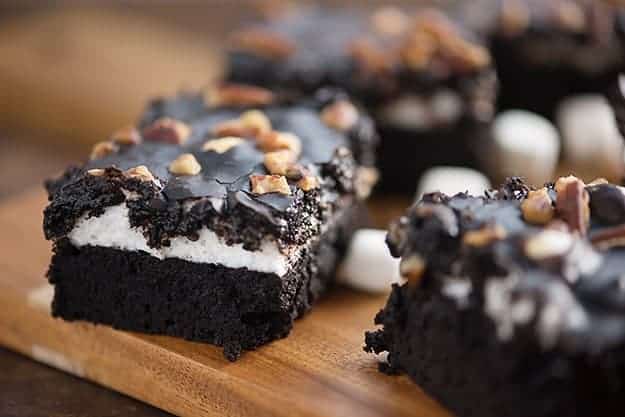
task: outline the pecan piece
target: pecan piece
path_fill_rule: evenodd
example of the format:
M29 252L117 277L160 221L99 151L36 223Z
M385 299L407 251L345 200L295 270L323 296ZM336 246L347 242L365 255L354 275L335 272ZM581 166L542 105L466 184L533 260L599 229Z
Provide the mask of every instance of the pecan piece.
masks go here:
M288 168L296 161L296 155L292 151L288 150L279 150L277 151L269 152L264 155L264 164L267 170L272 174L283 175L287 175Z
M555 185L555 189L557 193L556 202L556 212L568 225L571 231L576 232L585 237L590 219L589 195L585 188L585 184L579 179L573 176L559 178Z
M244 139L238 137L229 136L216 139L212 139L204 143L202 147L202 151L212 151L217 153L222 154L226 152L232 148L237 146L244 142Z
M488 225L480 229L468 231L463 235L463 244L474 247L484 247L498 240L506 239L507 235L507 231L501 226L496 224L494 225Z
M130 178L136 178L142 181L156 181L154 176L145 165L140 165L138 166L124 171L124 175Z
M312 175L305 175L297 182L297 186L301 189L306 192L315 189L319 188L320 185L317 177Z
M91 152L90 157L91 160L99 159L109 155L118 151L119 147L115 143L108 141L102 141L104 142L99 142L94 145Z
M535 191L530 191L526 199L522 202L521 209L524 220L531 224L542 225L549 223L553 219L555 212L552 201L546 188Z
M285 195L291 195L291 190L285 177L280 175L257 175L255 174L250 176L250 184L252 193L259 195L270 193L277 193Z
M185 123L179 120L167 117L158 119L143 129L143 137L147 140L156 141L174 144L184 144L188 139L191 133L191 128Z
M185 153L176 158L169 166L169 171L172 173L177 175L190 176L199 174L201 171L201 166L198 162L194 155L189 153Z

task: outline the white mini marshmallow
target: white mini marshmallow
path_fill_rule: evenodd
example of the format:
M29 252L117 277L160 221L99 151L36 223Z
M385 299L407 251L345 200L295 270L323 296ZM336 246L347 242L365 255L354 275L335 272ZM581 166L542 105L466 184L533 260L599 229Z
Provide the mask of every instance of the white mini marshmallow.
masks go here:
M589 94L570 97L560 103L557 113L557 123L562 135L565 160L573 170L580 170L596 177L606 177L612 179L619 179L623 176L624 158L624 152L623 139L618 130L613 111L606 99L602 95Z
M429 168L420 178L417 193L417 199L421 199L422 196L427 193L439 191L445 194L452 196L458 193L467 192L472 195L483 195L484 191L491 188L491 184L488 178L480 172L469 168L445 166Z
M348 249L347 255L340 268L338 274L339 282L357 290L372 293L387 293L391 288L391 284L401 282L399 271L399 260L391 256L385 241L387 231L371 229L362 229L355 233Z
M509 110L499 114L495 119L492 126L493 151L491 156L486 156L493 162L491 167L495 176L501 179L510 176L522 176L531 184L535 186L542 186L545 182L552 181L559 157L560 147L559 133L553 124L547 119L534 113L522 110Z

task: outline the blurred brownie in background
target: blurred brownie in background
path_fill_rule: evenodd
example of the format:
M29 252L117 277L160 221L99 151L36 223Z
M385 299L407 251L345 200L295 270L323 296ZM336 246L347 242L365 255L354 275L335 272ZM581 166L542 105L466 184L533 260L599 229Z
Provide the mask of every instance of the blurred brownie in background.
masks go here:
M572 94L604 92L613 81L617 74L625 68L625 17L622 9L603 0L498 0L499 10L491 37L491 50L496 63L501 84L499 104L502 108L521 108L540 113L548 117L553 117L558 103L565 97Z
M460 23L433 9L405 11L397 8L384 7L376 10L360 9L346 9L330 10L314 8L291 9L275 18L251 24L232 34L229 55L228 80L279 88L286 94L307 94L322 86L336 86L346 89L374 115L382 138L379 153L382 191L414 193L417 177L428 167L439 165L475 165L475 159L470 142L477 136L473 133L491 120L497 88L497 81L490 54L483 44Z

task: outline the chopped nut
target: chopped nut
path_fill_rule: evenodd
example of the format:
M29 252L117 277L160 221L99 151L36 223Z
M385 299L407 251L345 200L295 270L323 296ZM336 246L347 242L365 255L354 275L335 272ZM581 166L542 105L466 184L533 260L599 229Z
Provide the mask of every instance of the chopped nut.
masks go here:
M491 63L491 56L487 49L480 45L469 42L459 37L446 39L441 45L442 53L447 56L459 66L471 70L483 68L487 66Z
M136 145L141 143L142 139L139 131L133 126L127 126L114 132L111 136L111 141L120 145Z
M525 251L528 257L535 260L543 260L564 255L570 250L573 244L573 237L568 233L556 230L547 229L542 231L531 237L525 242Z
M258 55L272 59L285 59L295 52L296 46L294 42L282 35L264 30L256 29L252 29L237 32L232 38L235 47Z
M488 225L480 229L468 231L463 235L463 243L469 246L478 247L483 247L488 245L497 240L501 240L506 238L507 234L506 230L501 225Z
M573 1L567 0L563 0L558 3L556 11L556 18L557 22L563 29L575 32L583 32L587 26L587 20L585 12L581 6Z
M535 191L530 191L526 199L522 202L521 209L524 220L531 224L542 225L549 223L553 219L555 212L552 201L546 188Z
M286 175L289 167L294 163L297 157L292 151L288 150L280 150L278 151L269 152L264 155L264 164L268 171L272 174L282 175Z
M140 165L129 169L124 172L124 175L131 178L137 178L142 181L155 181L155 177L153 175L145 165Z
M571 230L585 236L590 220L589 195L585 188L585 184L579 179L573 176L559 178L554 186L557 193L556 204L556 209L557 213L569 226Z
M251 189L252 193L260 195L270 193L279 193L285 195L291 195L291 190L285 177L280 175L251 175L250 177Z
M109 155L118 151L119 147L114 143L107 141L99 142L94 145L91 152L90 157L91 160L99 159Z
M263 134L271 131L272 127L270 121L264 113L258 110L250 110L243 113L239 118L242 125L247 128L251 129L255 131L257 135Z
M278 150L291 150L297 157L301 152L301 140L296 135L287 132L271 131L260 135L257 139L257 143L260 149L264 152L268 152Z
M310 175L306 175L297 182L297 186L301 189L306 192L315 189L319 188L319 181L316 176Z
M239 137L228 136L217 139L212 139L204 143L202 147L202 151L212 151L217 153L222 154L226 152L232 148L238 146L245 141Z
M381 35L386 36L398 36L404 33L408 27L409 23L409 17L399 8L391 6L384 6L377 9L371 16L371 23L375 31Z
M224 137L239 137L248 138L253 137L258 133L255 129L245 126L241 123L239 119L235 119L231 120L227 120L219 123L213 127L212 132L215 136L219 138Z
M620 225L600 230L597 232L590 236L590 240L594 246L601 250L607 250L616 247L621 247L625 246L625 225Z
M321 113L321 119L326 125L340 131L347 131L353 127L357 122L359 117L359 113L355 106L351 102L344 100L339 100L325 107Z
M593 186L609 184L609 182L607 179L603 178L596 178L586 185L589 187Z
M400 264L400 275L404 278L411 284L417 284L422 277L426 269L426 262L423 257L417 254L413 254L408 256L401 259Z
M99 177L97 176L102 176L104 175L106 171L103 169L91 169L87 171L88 176L89 175Z
M183 175L187 176L196 175L201 171L201 167L194 155L189 153L186 153L181 155L172 162L169 166L169 171L174 174L179 175Z
M240 107L251 106L261 106L269 104L274 100L274 96L272 92L264 88L240 84L225 84L213 89L208 90L205 99L209 106L236 106Z
M522 0L505 0L502 4L499 19L499 23L504 35L511 36L517 35L523 32L529 27L531 16L528 5Z
M355 180L355 188L356 194L359 198L364 199L368 198L373 188L377 182L379 178L379 173L377 169L372 167L359 167L357 170Z
M348 46L348 52L350 55L360 66L365 72L375 74L384 74L392 70L394 63L393 57L386 51L375 45L370 41L366 39L361 39L351 42Z
M420 31L415 31L406 41L399 51L399 53L403 63L409 68L415 70L421 70L427 67L431 62L433 57L437 50L437 46L435 40L427 33Z
M191 128L183 122L169 117L164 117L159 119L158 119L148 126L143 129L143 137L147 140L157 141L174 144L185 144L191 133Z

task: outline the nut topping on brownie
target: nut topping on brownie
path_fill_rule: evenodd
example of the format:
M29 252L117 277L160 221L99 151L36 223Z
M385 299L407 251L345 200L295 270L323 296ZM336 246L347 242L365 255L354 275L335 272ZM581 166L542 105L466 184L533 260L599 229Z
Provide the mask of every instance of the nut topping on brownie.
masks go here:
M400 272L410 279L409 269L416 271L410 285L394 286L385 308L376 316L375 322L383 328L366 334L366 350L375 353L388 352L388 362L380 367L386 372L406 372L423 388L459 416L499 417L592 415L606 417L620 412L625 405L625 282L625 208L621 187L601 181L587 186L577 177L567 176L534 191L517 178L509 179L501 188L477 197L462 193L452 196L437 193L427 194L391 226L387 239L392 255L402 258Z
M61 178L47 182L50 202L44 213L44 232L53 243L54 252L48 275L55 288L52 315L68 320L84 320L127 330L165 334L223 346L225 357L235 361L243 351L252 349L288 334L295 320L307 311L332 281L352 235L363 222L363 198L358 171L373 168L373 151L377 138L370 119L363 112L356 115L348 132L336 130L323 123L321 111L339 101L348 103L345 93L327 92L305 100L279 100L260 91L239 86L221 90L213 105L207 108L203 95L185 93L171 99L153 100L136 129L142 133L144 141L134 141L135 131L131 128L96 146L91 159L84 166L69 168Z

